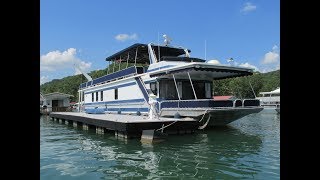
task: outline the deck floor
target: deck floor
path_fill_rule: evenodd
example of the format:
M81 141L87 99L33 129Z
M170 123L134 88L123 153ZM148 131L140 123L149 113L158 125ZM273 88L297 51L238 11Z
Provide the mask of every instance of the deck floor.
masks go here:
M96 127L96 129L103 128L114 131L118 134L124 134L129 137L140 137L143 130L158 130L165 127L164 132L172 132L176 133L185 132L194 132L198 127L198 121L194 119L190 118L183 118L179 119L175 118L167 118L161 117L158 119L149 119L148 116L143 116L119 114L89 114L82 112L52 112L49 116L54 119L60 119L69 121L73 121L73 125L77 124L86 128L90 126Z
M180 118L182 119L171 118L159 117L159 119L149 119L148 116L142 116L144 115L139 116L135 115L115 114L89 114L82 112L53 112L49 115L55 117L55 115L71 116L78 117L88 118L93 119L100 120L117 122L122 123L145 123L160 122L164 122L183 121L196 121L195 119L189 118Z

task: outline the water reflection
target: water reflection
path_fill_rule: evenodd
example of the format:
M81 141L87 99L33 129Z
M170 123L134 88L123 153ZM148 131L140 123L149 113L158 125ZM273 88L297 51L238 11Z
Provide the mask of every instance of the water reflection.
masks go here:
M41 131L41 170L46 170L46 174L42 174L42 177L49 177L57 171L62 175L86 177L93 179L106 179L140 177L145 179L154 178L204 178L209 179L214 177L219 179L234 178L260 178L262 171L266 168L259 162L261 151L265 148L263 145L263 137L258 134L244 132L237 128L237 124L222 128L217 128L203 131L190 135L172 135L164 142L152 144L143 144L137 139L132 139L125 141L115 138L113 133L98 135L93 131L85 131L51 121L42 120ZM272 175L267 174L267 177L276 177L280 175L276 173ZM46 159L54 159L47 163ZM273 119L273 124L277 119ZM250 118L246 120L250 122Z

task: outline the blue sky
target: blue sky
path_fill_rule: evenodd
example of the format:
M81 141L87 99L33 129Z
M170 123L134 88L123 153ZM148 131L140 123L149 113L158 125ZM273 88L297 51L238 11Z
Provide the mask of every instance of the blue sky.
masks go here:
M172 38L171 45L185 47L191 50L191 56L211 60L215 63L228 64L227 59L233 57L234 65L254 68L261 72L265 72L280 69L280 0L252 0L248 1L242 0L165 0L158 1L144 0L95 0L91 1L85 0L40 0L40 84L54 79L58 79L78 73L73 66L74 62L85 72L107 68L105 58L135 43L159 43L163 43L162 35L166 34Z

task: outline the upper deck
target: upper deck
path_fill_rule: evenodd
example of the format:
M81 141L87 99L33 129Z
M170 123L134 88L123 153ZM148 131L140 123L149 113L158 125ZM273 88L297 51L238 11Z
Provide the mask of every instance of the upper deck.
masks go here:
M136 43L131 46L120 51L106 58L106 61L129 62L127 63L149 64L152 64L151 60L149 55L148 44L146 44ZM186 54L186 50L188 53L192 52L188 49L184 49L179 47L165 46L149 44L152 48L154 55L157 59L159 61L166 60L170 59L167 57L178 57ZM202 60L198 59L199 62L199 60L203 62L206 60Z
M164 46L151 44L146 44L136 43L106 58L107 61L115 63L119 63L119 70L121 63L126 63L126 68L117 72L112 73L81 84L79 88L82 89L91 86L116 80L125 77L138 74L146 73L150 74L150 77L163 76L169 77L169 74L174 74L178 73L182 75L181 72L189 72L192 76L201 78L206 77L209 79L220 79L252 75L254 70L247 68L224 66L219 66L206 63L206 60L198 58L190 57L190 50L185 48L180 47ZM143 67L136 67L137 64L148 66L148 71L145 71ZM131 67L127 67L129 63L135 65Z

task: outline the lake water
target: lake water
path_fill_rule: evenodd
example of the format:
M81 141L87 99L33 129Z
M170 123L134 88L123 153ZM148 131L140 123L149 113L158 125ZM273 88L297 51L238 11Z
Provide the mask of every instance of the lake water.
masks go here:
M89 180L102 179L269 179L280 179L280 115L273 110L266 110L266 109L257 114L253 114L238 120L223 128L218 128L202 131L189 135L170 135L166 141L153 144L142 144L139 139L131 139L127 140L114 138L114 134L109 133L102 135L97 134L93 131L86 131L62 124L50 120L46 116L40 117L40 178L44 180L57 179L61 180L68 179L91 179Z

